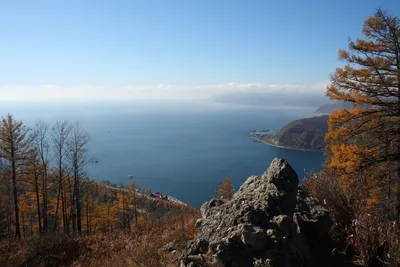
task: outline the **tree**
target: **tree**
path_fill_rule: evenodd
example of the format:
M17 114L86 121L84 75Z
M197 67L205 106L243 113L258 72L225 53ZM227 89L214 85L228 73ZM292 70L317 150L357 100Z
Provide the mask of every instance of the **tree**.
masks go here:
M119 203L108 202L104 202L106 203L100 203L98 206L99 211L98 212L97 216L96 216L94 224L99 226L99 228L108 231L112 230L114 225L119 221L118 216L119 211L118 204Z
M67 121L60 122L58 120L55 125L52 129L52 139L54 151L55 156L57 164L56 170L58 178L58 190L56 206L55 213L55 218L54 222L53 231L56 231L58 223L58 212L60 201L61 203L63 228L66 233L67 229L67 216L66 197L64 193L64 177L67 176L66 160L67 146L67 142L72 129L72 125Z
M96 202L95 202L97 198L100 198L100 193L99 195L98 187L96 182L87 178L82 180L80 188L81 190L82 208L82 231L86 231L88 233L92 232L93 218L94 216L98 216L98 206ZM84 227L87 229L83 229Z
M9 162L11 167L12 193L14 202L15 228L15 237L19 239L21 238L20 221L19 214L18 187L17 180L21 174L22 168L26 165L29 158L31 141L28 137L29 129L20 121L15 120L11 114L9 114L5 117L3 117L0 126L0 146L1 156Z
M124 192L127 190L121 188L117 194L117 205L119 212L121 215L120 224L121 222L121 228L124 229L128 229L128 228L130 224L130 212L128 200L128 196L127 192Z
M41 183L42 187L41 190L43 206L43 210L42 214L43 220L43 232L47 232L48 226L48 176L49 162L48 158L50 145L49 144L48 136L49 128L48 124L42 121L40 121L35 124L33 131L33 145L40 159L40 168L42 169L41 173L42 179Z
M327 95L333 100L347 101L353 103L354 108L334 111L329 118L329 131L326 136L327 146L327 168L332 175L336 177L345 190L351 193L361 192L361 198L360 205L364 207L376 207L384 204L391 214L399 214L400 208L400 170L399 166L400 156L400 25L399 18L391 16L379 9L374 15L365 20L362 31L366 39L358 39L354 42L350 40L348 50L339 50L339 59L347 63L343 68L337 68L331 79L332 83L327 90ZM353 196L356 202L357 197Z
M220 185L217 191L217 198L230 199L232 199L234 192L234 188L232 183L231 178L227 177L229 178L225 178Z
M11 215L12 211L11 206L11 200L12 196L10 184L10 174L9 166L7 166L4 159L0 158L0 238L7 236L11 233Z
M35 195L36 206L36 210L38 219L38 228L40 233L43 232L42 223L42 214L40 206L40 188L39 175L40 177L39 170L39 156L36 149L32 149L30 153L29 164L28 169L26 173L27 177L26 182L33 187L33 191Z
M32 213L34 205L33 206L32 195L30 194L24 194L19 198L19 202L21 217L21 224L22 234L23 238L26 238L27 229L31 229L29 232L32 234L32 225L33 223L31 217L32 219Z
M132 207L133 213L133 217L135 225L137 225L138 221L137 203L136 194L136 190L135 185L133 179L132 181L128 187L128 192L129 202Z
M90 140L91 139L89 133L85 131L77 122L72 129L70 138L67 143L68 147L68 158L70 162L74 180L73 189L73 205L76 209L76 217L78 232L82 232L82 221L81 210L82 206L80 192L80 182L82 178L85 174L85 169L91 164L92 160L87 154L87 149L86 147Z

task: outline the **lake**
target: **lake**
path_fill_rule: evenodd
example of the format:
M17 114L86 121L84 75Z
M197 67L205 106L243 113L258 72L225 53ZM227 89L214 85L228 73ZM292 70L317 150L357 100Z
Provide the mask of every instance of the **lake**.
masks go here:
M319 170L324 157L322 153L290 150L268 146L254 141L247 135L251 129L267 129L274 132L292 120L312 116L315 108L276 108L247 107L223 105L202 101L136 101L117 103L55 103L49 104L3 103L0 108L1 116L9 112L32 128L35 121L40 119L52 123L58 120L78 121L93 137L88 149L90 154L99 162L88 169L88 176L100 181L107 180L119 184L126 184L130 181L129 176L134 175L137 186L171 195L188 204L198 207L214 195L219 183L226 177L231 177L236 190L251 175L261 175L267 168L274 157L285 157L302 179L305 174L304 170Z

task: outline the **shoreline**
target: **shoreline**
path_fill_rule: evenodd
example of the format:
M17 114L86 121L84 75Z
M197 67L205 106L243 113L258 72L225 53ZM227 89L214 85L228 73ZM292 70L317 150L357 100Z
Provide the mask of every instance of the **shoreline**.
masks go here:
M189 206L189 205L172 196L168 195L166 200L173 203L180 204L185 206ZM118 187L108 185L101 182L98 183L101 183L112 190L119 191L121 190L125 192L128 192L129 189L128 188L124 186ZM150 194L147 194L139 191L140 189L139 190L135 190L135 194L136 194L151 200L156 199L158 199L150 196Z
M316 152L323 153L324 151L325 150L308 149L295 147L285 146L279 145L273 142L274 141L262 140L256 136L249 134L250 137L255 140L262 143L272 147L276 147L291 150L303 151L308 152ZM267 134L266 136L268 136Z

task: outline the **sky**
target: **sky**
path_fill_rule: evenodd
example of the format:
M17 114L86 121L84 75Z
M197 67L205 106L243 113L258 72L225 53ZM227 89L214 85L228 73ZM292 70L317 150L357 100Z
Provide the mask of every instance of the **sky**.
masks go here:
M329 75L341 64L337 59L338 49L347 47L348 39L360 37L363 21L380 6L396 17L400 15L400 0L353 0L308 0L252 1L222 0L161 0L157 1L113 0L46 1L30 0L0 0L0 100L105 100L109 99L118 100L149 98L173 99L202 98L233 92L251 92L276 91L292 93L309 93L323 94L329 81Z

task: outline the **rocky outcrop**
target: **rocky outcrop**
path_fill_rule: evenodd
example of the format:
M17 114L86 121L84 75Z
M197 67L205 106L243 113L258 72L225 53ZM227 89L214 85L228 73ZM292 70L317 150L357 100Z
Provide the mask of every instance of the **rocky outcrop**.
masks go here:
M181 259L181 266L225 266L240 267L245 266L270 267L331 266L338 266L331 258L331 251L328 233L332 223L327 210L315 199L309 196L299 184L297 175L285 159L277 158L272 161L268 170L260 176L251 176L247 180L234 195L231 200L213 199L203 204L201 208L202 218L196 222L198 233L195 239L189 241L187 248Z

